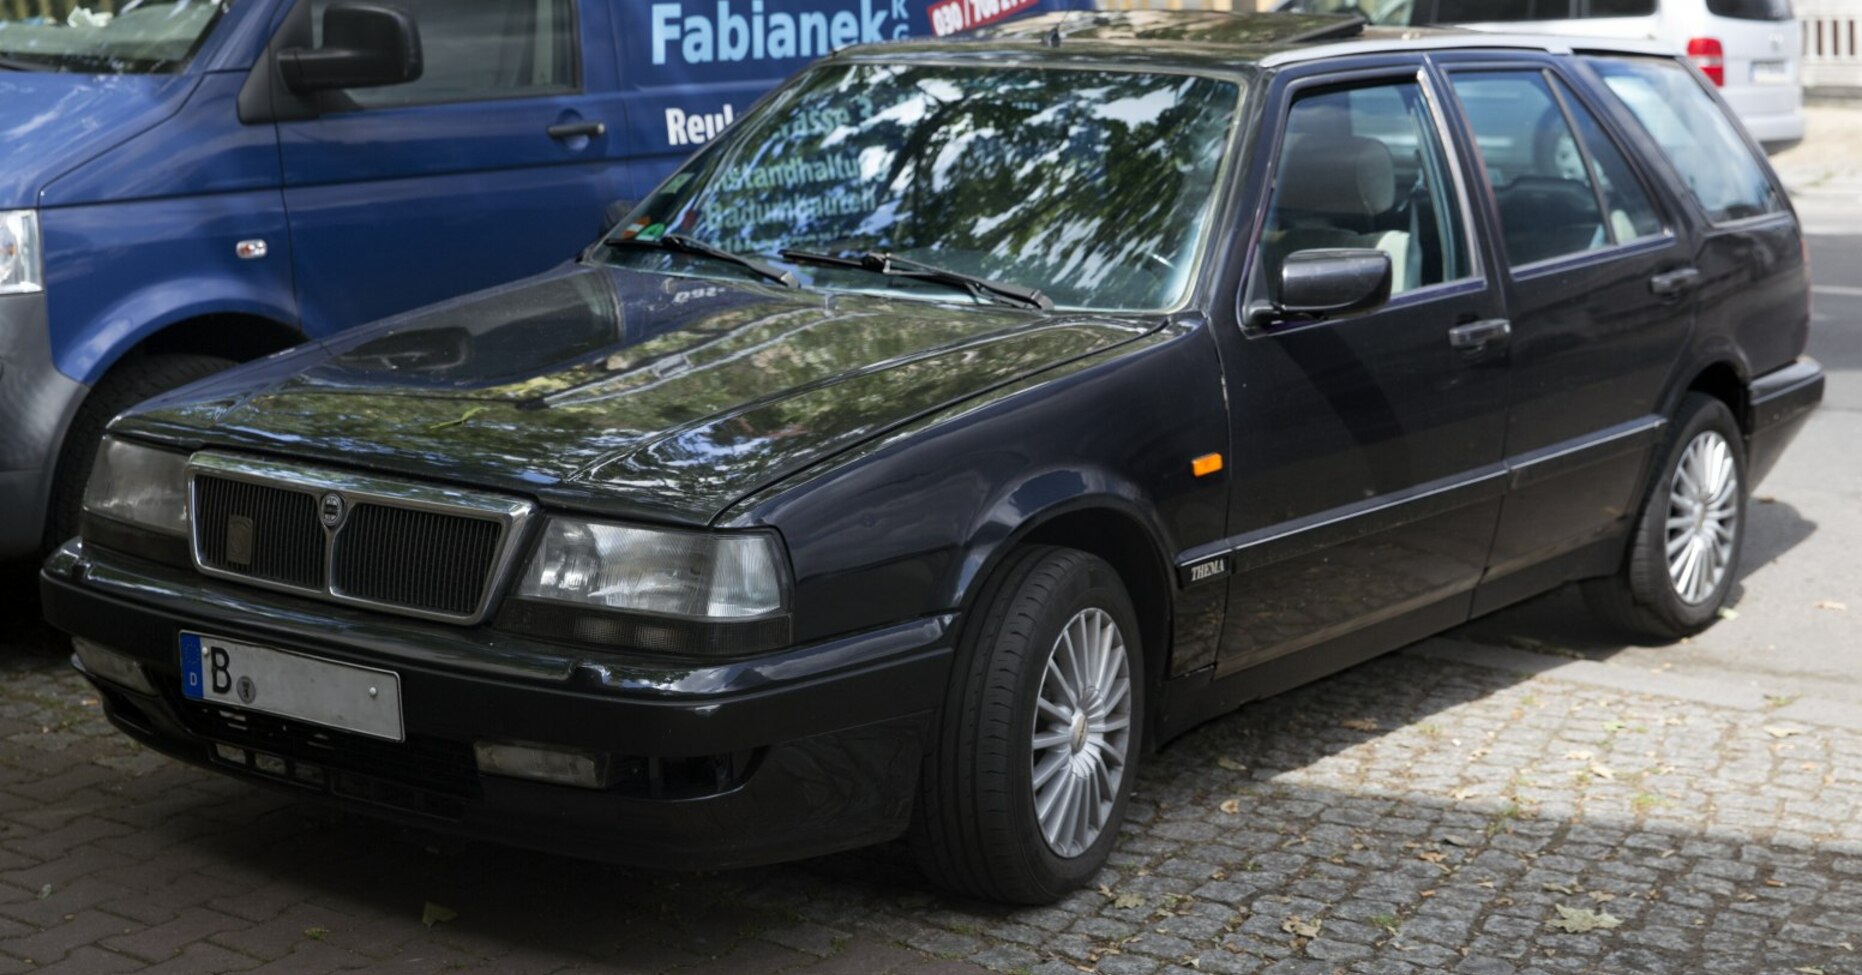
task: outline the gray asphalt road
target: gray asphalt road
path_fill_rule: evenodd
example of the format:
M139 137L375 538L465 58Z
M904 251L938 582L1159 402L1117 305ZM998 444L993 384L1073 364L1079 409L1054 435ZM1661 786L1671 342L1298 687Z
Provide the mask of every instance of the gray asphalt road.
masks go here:
M1862 256L1862 203L1850 208L1830 199L1799 203L1815 230L1853 228L1853 233L1812 235L1811 250L1816 285L1810 353L1824 363L1829 379L1825 403L1768 479L1756 489L1740 585L1734 595L1734 615L1682 645L1650 647L1628 645L1590 620L1576 591L1567 588L1472 623L1454 635L1470 641L1588 657L1624 666L1735 680L1782 698L1799 695L1862 703L1862 449Z

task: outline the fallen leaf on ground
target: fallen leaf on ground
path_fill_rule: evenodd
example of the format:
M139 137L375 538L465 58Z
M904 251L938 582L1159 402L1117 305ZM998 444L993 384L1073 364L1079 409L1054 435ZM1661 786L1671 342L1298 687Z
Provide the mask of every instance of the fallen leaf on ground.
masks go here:
M1441 863L1445 858L1445 854L1438 851L1422 851L1417 854L1417 859L1425 862L1434 863Z
M42 900L47 899L53 892L53 884L47 883L42 885L37 894L37 899Z
M1608 780L1614 780L1615 774L1614 770L1607 766L1600 764L1594 764L1590 766L1590 772L1599 777Z
M1814 604L1817 609L1836 611L1840 612L1847 611L1848 607L1845 603L1839 601L1827 600L1821 600Z
M1566 753L1565 758L1569 760L1582 761L1588 761L1593 758L1593 754L1585 750L1575 750Z
M1470 844L1466 839L1456 834L1444 834L1439 838L1439 842L1449 845L1459 847L1465 847Z
M1563 894L1568 896L1574 895L1581 892L1581 888L1577 888L1567 885L1555 883L1543 883L1541 889L1545 891Z
M1460 801L1465 801L1474 798L1477 794L1475 790L1471 788L1460 788L1451 793L1451 798Z
M1297 916L1291 916L1282 923L1282 930L1297 937L1311 939L1320 936L1323 921L1307 922Z
M1227 756L1220 756L1215 760L1218 767L1231 771L1238 772L1243 772L1247 771L1247 766Z
M445 923L455 920L458 916L457 912L449 908L428 901L423 907L422 918L422 923L429 928L441 923Z
M1586 933L1598 929L1613 929L1621 925L1621 920L1605 912L1598 912L1582 908L1574 908L1563 905L1553 905L1561 917L1547 922L1548 927L1576 934Z
M1364 732L1373 732L1378 731L1380 726L1376 720L1369 718L1355 718L1340 722L1341 726L1349 729Z
M1616 899L1616 895L1607 892L1599 891L1591 891L1588 895L1594 902L1601 903L1606 903Z
M1219 807L1223 813L1232 815L1238 814L1240 806L1239 800L1231 798L1222 802Z
M1814 966L1802 966L1794 969L1794 971L1803 975L1825 975L1824 969Z
M1739 613L1735 610L1726 607L1722 607L1716 612L1719 618L1725 620L1735 620L1739 617Z
M1783 726L1766 726L1762 729L1773 738L1782 739L1804 734L1804 730L1800 728L1795 728Z
M330 933L329 929L318 926L307 927L303 932L304 936L313 940L321 941L326 939Z
M1786 886L1785 882L1775 879L1768 879L1764 881L1765 886L1776 888L1782 888Z
M1135 893L1124 893L1116 896L1113 900L1112 906L1117 909L1136 909L1145 906L1145 899L1143 895Z

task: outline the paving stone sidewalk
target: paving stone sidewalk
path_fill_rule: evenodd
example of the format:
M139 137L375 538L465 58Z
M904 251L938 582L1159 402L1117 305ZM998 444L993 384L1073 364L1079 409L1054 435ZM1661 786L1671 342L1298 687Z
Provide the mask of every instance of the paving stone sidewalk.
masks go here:
M1051 908L1010 910L931 894L896 846L779 868L721 874L646 873L472 844L337 813L188 768L138 749L107 727L88 688L28 637L0 638L0 972L550 972L1066 973L1536 973L1541 972L1862 974L1862 732L1789 720L1764 706L1739 710L1405 652L1213 722L1155 755L1141 776L1131 822L1100 885Z

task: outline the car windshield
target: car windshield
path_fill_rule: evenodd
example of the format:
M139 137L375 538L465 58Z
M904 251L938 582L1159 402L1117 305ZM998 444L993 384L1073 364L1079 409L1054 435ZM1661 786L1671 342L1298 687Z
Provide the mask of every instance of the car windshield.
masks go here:
M30 2L0 2L0 69L62 71L96 74L168 72L183 67L232 0L91 0L34 0Z
M1179 305L1191 282L1240 97L1238 82L1208 77L1120 71L857 63L825 66L809 72L681 169L624 220L602 259L665 273L720 276L754 273L674 247L648 246L672 236L790 267L811 288L870 291L935 300L989 300L988 289L965 290L946 279L893 275L874 270L877 260L845 267L783 257L786 250L844 257L885 254L974 278L1040 291L1061 308L1130 311L1167 309Z

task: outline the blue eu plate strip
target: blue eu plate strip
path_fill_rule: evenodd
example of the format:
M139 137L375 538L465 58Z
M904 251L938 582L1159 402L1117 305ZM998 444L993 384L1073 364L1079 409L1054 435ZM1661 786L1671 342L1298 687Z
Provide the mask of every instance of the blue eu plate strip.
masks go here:
M183 677L183 692L186 697L198 700L204 698L201 637L195 634L183 633L180 638L181 662Z

